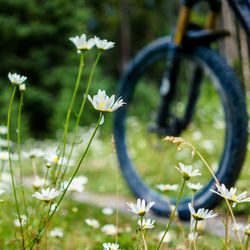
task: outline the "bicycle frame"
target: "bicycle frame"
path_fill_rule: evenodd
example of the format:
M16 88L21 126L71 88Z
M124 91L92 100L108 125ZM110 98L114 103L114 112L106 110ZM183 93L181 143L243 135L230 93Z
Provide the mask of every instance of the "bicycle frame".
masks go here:
M187 40L184 44L189 40L192 40L190 44L200 45L204 45L204 42L208 44L214 41L229 35L229 33L225 31L215 31L216 23L221 10L221 0L203 0L208 2L210 6L210 9L208 13L206 23L204 27L199 27L199 33L194 34L194 33L190 36L187 32L189 29L191 14L193 6L199 2L201 2L201 0L184 0L180 11L178 20L176 30L174 37L174 43L177 45L183 45L183 41ZM250 0L227 0L232 10L235 14L237 18L249 37L250 31Z

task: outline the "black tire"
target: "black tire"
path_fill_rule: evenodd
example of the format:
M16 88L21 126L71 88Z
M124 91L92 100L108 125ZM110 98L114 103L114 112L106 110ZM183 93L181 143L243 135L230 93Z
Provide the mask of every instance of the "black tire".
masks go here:
M247 139L247 115L243 92L237 78L232 70L217 52L205 47L198 47L189 52L180 52L180 58L194 62L202 66L207 73L213 76L213 88L217 91L224 113L225 122L224 141L222 141L222 148L218 168L215 172L219 181L229 187L235 183L242 167L246 151ZM156 203L152 209L159 215L168 216L170 211L167 203L165 197L148 185L138 173L128 152L126 120L132 102L137 88L137 84L142 76L160 60L166 58L167 53L175 48L168 37L157 40L142 50L132 61L122 77L119 88L119 96L122 96L126 103L125 107L118 110L115 115L114 126L114 135L118 158L121 170L129 186L137 197L143 198L147 201L155 201ZM217 205L221 199L210 191L210 189L215 189L215 181L210 177L205 186L200 192L195 195L195 199L194 206L196 209L202 207L211 209ZM188 219L189 215L188 204L191 198L187 197L181 200L178 206L178 212L181 219ZM173 161L171 165L177 164ZM208 102L207 106L212 105ZM154 95L153 92L148 95ZM175 199L170 201L174 203Z

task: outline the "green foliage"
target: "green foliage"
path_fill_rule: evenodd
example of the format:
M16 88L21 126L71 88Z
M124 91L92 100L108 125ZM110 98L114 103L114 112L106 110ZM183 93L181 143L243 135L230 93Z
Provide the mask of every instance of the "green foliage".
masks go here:
M0 59L2 63L0 70L0 85L2 90L0 119L1 123L5 123L6 119L6 112L10 96L5 89L9 88L9 83L7 77L8 72L16 72L28 76L27 85L27 93L24 100L24 110L29 122L29 126L35 136L39 136L43 133L50 132L54 129L48 126L53 117L63 84L66 84L72 88L73 84L72 79L62 76L67 64L77 58L76 54L72 53L72 47L67 37L86 31L86 21L90 15L90 10L85 8L84 1L74 1L74 2L63 0L48 1L26 0L4 0L1 1L0 20L0 32L1 36L0 47ZM71 71L75 69L70 67Z

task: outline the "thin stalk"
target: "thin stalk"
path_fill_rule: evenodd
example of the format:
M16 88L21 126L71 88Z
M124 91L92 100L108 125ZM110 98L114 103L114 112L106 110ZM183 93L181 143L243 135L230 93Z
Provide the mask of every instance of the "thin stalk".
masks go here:
M229 215L229 210L227 210L226 216L225 231L225 246L227 250L228 248L228 229Z
M143 223L143 215L141 218L141 232L144 245L144 249L147 250L147 245L146 240L144 236Z
M48 219L48 223L49 223L57 209L65 195L70 185L77 173L82 163L82 162L86 155L95 136L100 124L103 114L102 112L101 112L96 126L94 131L83 154L73 174L66 187L63 191L61 196L55 208L50 215ZM43 227L42 227L37 234L35 238L31 243L30 245L31 249L34 245L35 243L35 240L40 239L43 233L45 228Z
M68 132L68 128L70 117L74 104L77 93L79 86L81 78L83 68L84 64L84 52L82 52L81 55L80 62L77 79L76 82L75 87L71 101L70 107L69 107L66 119L64 132L63 141L63 147L61 153L62 159L64 159L66 147L67 141ZM56 177L54 181L54 185L56 185L56 181L57 181L59 174L60 176L61 169L63 164L60 164ZM57 167L57 164L56 165Z
M49 213L50 209L50 205L48 204L47 212L46 217L45 232L45 250L47 250L47 235L48 221Z
M80 109L80 110L77 116L77 120L75 125L73 141L72 142L70 151L64 171L61 178L62 181L66 173L73 151L76 141L77 137L77 133L80 120L84 109L88 94L92 81L94 72L95 72L96 67L99 61L102 51L99 51L98 55L97 56L96 60L92 68L88 82L87 86L82 103Z
M34 157L32 157L32 161L33 175L34 177L37 176L37 172L36 161Z
M21 161L21 114L23 102L23 91L20 91L20 100L18 116L18 149L18 160L20 172L20 178L21 190L23 202L25 212L27 215L27 208L25 196L24 192L23 181L23 173Z
M194 248L196 250L197 249L196 246L196 234L197 228L198 220L195 220L195 224L193 236Z
M118 212L119 214L118 205L119 192L118 183L118 166L116 169L116 229L117 227L116 234L116 245L118 242L118 222L119 224L118 217ZM112 134L111 143L112 141L113 150L115 158L115 161L117 165L117 157L116 152L115 143L113 135Z
M10 151L10 123L11 109L13 102L17 86L15 84L13 91L10 102L8 111L7 126L7 138L8 152L9 162L11 177L13 192L14 192L15 206L17 211L18 217L20 223L20 227L22 240L22 248L25 249L24 235L23 232L22 221L20 216L20 212L17 198L16 189L14 179L14 175L13 171L11 158Z
M178 198L175 208L171 216L170 220L166 229L163 235L157 248L157 250L159 250L162 244L164 238L169 229L172 222L174 218L175 213L177 209L179 202L181 198L182 193L185 185L186 180L184 178L183 181L180 192Z
M245 250L248 250L249 239L249 235L247 235L245 246Z
M48 176L49 168L47 168L44 182L44 189L46 186L46 184Z

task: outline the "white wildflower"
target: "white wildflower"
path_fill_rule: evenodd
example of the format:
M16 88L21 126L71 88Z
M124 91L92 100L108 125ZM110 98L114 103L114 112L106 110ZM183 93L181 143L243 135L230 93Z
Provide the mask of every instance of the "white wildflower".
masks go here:
M83 51L87 51L91 49L95 46L95 40L96 39L92 38L88 40L86 39L86 35L84 34L80 35L82 36L77 36L69 38L70 41L76 46L78 54L79 53L81 53Z
M196 184L189 182L188 181L187 185L190 190L194 192L198 191L204 186L199 183Z
M98 49L101 50L101 51L110 49L114 47L115 43L110 41L105 40L107 39L102 40L99 38L95 36L95 44Z
M85 219L86 224L91 227L91 228L96 229L100 227L100 224L97 220L93 219Z
M25 91L26 89L26 88L25 84L21 84L20 86L19 84L19 91Z
M112 215L113 213L113 209L109 207L104 208L102 209L102 213L106 215Z
M116 226L112 224L107 224L103 226L101 230L101 231L107 235L115 235L117 231Z
M141 222L141 219L138 220L138 224L141 230L141 227L144 231L146 229L150 229L154 228L154 224L155 220L150 221L152 220L150 218L146 220L144 218Z
M55 229L54 227L54 229L50 231L50 236L53 237L59 238L63 238L63 232L61 228L56 227Z
M236 195L237 188L235 188L231 187L230 190L226 188L224 184L223 184L220 186L217 184L216 183L217 191L211 189L210 191L211 191L224 198L231 202L233 202L233 207L235 207L236 203L249 202L250 202L250 197L247 197L246 199L247 193L245 190L242 194Z
M20 215L20 221L19 219L15 219L14 221L14 225L19 228L22 224L22 226L25 225L27 222L27 216L25 215ZM21 224L20 222L21 220Z
M9 159L9 155L8 151L0 151L0 160L1 160L5 161Z
M33 149L27 152L23 152L22 155L24 158L28 158L32 159L33 158L39 158L44 156L44 152L41 150L37 148L33 148Z
M247 225L246 226L244 230L245 232L245 236L246 234L249 238L250 234L250 224L249 224Z
M1 127L0 125L0 134L4 135L7 134L8 130L7 127L2 125Z
M122 250L120 249L119 248L119 244L111 243L104 243L103 246L104 250Z
M238 231L243 230L243 225L241 224L237 224L239 223L235 224L232 226L232 230L235 232L240 232Z
M50 202L54 200L54 198L58 196L61 192L62 191L57 190L54 188L51 189L49 188L45 189L42 189L41 192L42 193L36 192L32 196L36 198L46 202Z
M191 203L188 204L189 210L194 219L198 221L206 219L209 219L217 216L217 213L213 214L213 210L210 210L210 212L207 208L206 211L204 208L198 209L197 214L195 211L192 205L191 204Z
M35 189L39 189L45 185L47 185L49 183L47 179L46 181L45 179L38 176L35 176L33 181L32 184L33 188Z
M88 182L88 178L84 176L77 176L79 177L75 177L72 181L68 189L68 191L75 191L80 193L83 192L83 191L85 187L84 185ZM69 181L62 183L63 189L66 189L67 185L68 185Z
M174 191L176 191L178 188L178 184L171 185L167 184L160 184L156 185L156 188L163 192Z
M164 237L162 242L164 243L168 243L172 240L172 236L170 232L167 232L165 236ZM158 236L159 242L161 240L165 232L166 231L161 231Z
M4 194L6 191L5 190L0 188L0 195Z
M105 90L103 90L103 91L99 89L98 92L98 94L93 96L93 100L88 94L88 98L91 103L96 110L102 112L112 112L123 106L125 103L121 98L120 96L116 102L115 101L115 95L113 95L109 98L106 94Z
M9 73L8 72L8 77L10 81L13 85L19 85L23 83L27 78L26 76L22 76L16 73L13 74Z
M177 170L182 174L184 179L187 180L188 180L192 177L196 176L200 176L201 174L198 169L192 171L192 166L190 165L185 165L181 163L179 163L179 167L176 167Z
M135 213L140 216L144 216L150 209L155 203L156 202L149 202L146 207L145 200L143 199L144 200L138 199L137 202L137 204L129 203L126 204L131 208L128 210L134 213Z

